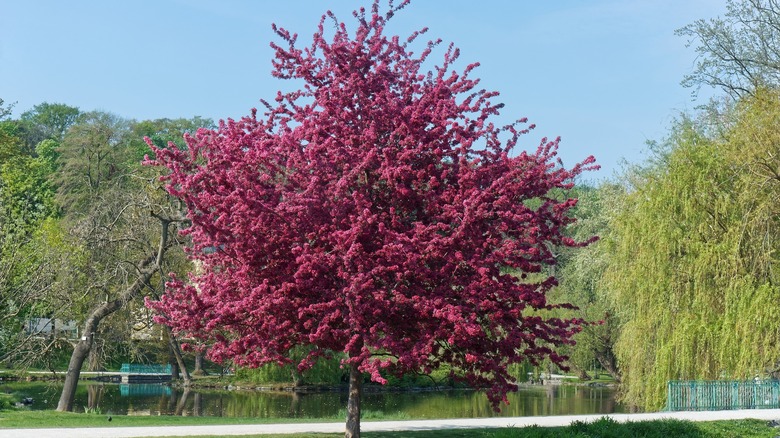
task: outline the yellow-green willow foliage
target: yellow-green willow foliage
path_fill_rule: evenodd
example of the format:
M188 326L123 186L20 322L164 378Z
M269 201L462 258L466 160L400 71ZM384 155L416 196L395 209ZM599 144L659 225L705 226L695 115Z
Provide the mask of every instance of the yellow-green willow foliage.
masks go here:
M610 246L611 260L603 280L623 324L615 349L622 372L624 401L648 409L662 408L665 402L667 381L678 379L745 379L777 370L780 357L780 292L777 269L780 232L780 99L777 93L764 91L738 105L734 111L731 125L720 138L706 138L690 120L680 122L671 134L668 151L647 168L632 173L629 192L619 200L621 207L612 219L605 243Z

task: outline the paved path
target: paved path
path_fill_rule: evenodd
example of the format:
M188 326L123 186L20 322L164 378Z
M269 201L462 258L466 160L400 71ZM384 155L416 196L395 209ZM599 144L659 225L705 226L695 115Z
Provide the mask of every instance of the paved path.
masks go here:
M481 428L506 427L520 427L533 425L548 426L565 426L574 421L592 421L607 416L619 422L651 420L668 418L696 421L706 421L743 419L780 420L780 409L750 410L628 414L528 417L511 417L463 419L361 422L361 432L381 432ZM344 433L344 423L291 423L287 424L183 426L139 427L112 427L81 429L0 429L0 438L82 438L86 437L113 438L186 436L216 435L221 436L235 436L257 434L328 433Z

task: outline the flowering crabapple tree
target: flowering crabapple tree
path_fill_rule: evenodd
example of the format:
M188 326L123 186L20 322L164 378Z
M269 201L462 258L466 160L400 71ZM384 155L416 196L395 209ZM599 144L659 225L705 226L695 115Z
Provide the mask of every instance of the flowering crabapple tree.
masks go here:
M445 364L452 368L452 377L485 389L495 409L516 386L506 370L509 364L547 359L561 366L564 359L553 348L571 342L583 321L552 317L547 310L570 305L548 303L546 293L556 285L556 278L543 275L545 265L555 264L554 247L583 245L564 236L564 228L573 221L570 211L577 201L552 195L572 187L577 174L597 167L592 156L567 171L556 158L558 141L543 140L535 153L512 153L521 135L531 128L524 119L500 129L491 122L503 105L492 103L498 93L478 89L478 80L470 77L477 64L468 65L460 74L452 70L459 51L450 44L439 66L425 72L423 68L439 41L430 42L417 54L409 48L425 29L404 40L383 35L385 25L408 1L381 13L377 0L369 13L363 9L354 13L357 23L354 34L330 12L323 17L310 47L297 48L295 35L273 26L283 44L275 44L274 77L301 81L302 89L277 95L261 118L254 109L249 117L221 122L217 130L202 129L186 140L188 148L153 148L156 156L150 163L167 168L167 191L186 202L191 220L192 255L203 269L188 282L174 280L160 301L148 303L159 312L159 319L181 333L211 341L210 358L217 361L231 359L242 367L291 362L289 353L294 346L308 346L308 354L295 365L303 372L319 359L342 351L349 377L347 436L358 436L362 377L384 384L386 373L429 372Z

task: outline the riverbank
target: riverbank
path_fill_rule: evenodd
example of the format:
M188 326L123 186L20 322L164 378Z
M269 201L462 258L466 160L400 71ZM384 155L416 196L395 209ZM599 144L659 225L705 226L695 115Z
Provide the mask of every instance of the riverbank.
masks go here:
M276 391L305 393L328 392L346 392L348 388L347 384L337 385L296 385L288 383L266 384L259 384L238 378L234 375L224 375L213 374L209 375L191 375L190 389L242 390L259 391ZM536 382L530 381L517 383L521 387L529 387L568 385L595 387L612 387L617 386L612 379L594 379L587 381L581 381L574 376L553 374ZM421 386L407 385L381 385L368 382L363 386L364 392L419 392L449 390L474 390L464 384L447 385L447 384ZM63 381L66 373L62 371L27 371L20 373L10 370L0 370L0 383L7 382ZM86 381L100 381L117 383L121 373L117 371L81 371L79 380ZM179 379L163 383L172 387L184 388L183 381Z
M556 427L567 426L573 423L592 423L607 418L612 422L618 423L669 420L678 420L694 422L701 422L754 419L766 422L780 419L780 408L769 410L748 410L693 412L668 412L633 414L587 415L561 416L493 418L397 421L364 421L361 425L362 431L368 433L393 433L418 431L467 431L471 429L527 428L535 425L543 427ZM0 434L20 438L81 438L85 436L111 438L204 436L245 436L303 434L342 434L344 429L343 423L238 424L230 425L190 425L143 427L122 427L122 417L112 419L111 427L77 428L0 429Z

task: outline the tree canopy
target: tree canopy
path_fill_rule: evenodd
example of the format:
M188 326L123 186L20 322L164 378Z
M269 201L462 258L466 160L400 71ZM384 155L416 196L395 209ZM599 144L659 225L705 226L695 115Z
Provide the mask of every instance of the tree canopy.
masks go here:
M583 248L561 248L557 257L559 265L554 269L561 284L554 292L553 296L556 300L573 303L577 308L568 312L586 321L593 321L598 323L584 325L582 332L575 336L576 345L568 347L566 353L569 357L568 362L581 378L589 380L588 370L592 370L596 363L604 370L608 372L616 382L620 382L620 372L613 349L620 327L610 299L611 294L602 279L609 266L612 255L608 246L601 240ZM568 227L567 232L576 240L582 241L594 236L603 236L609 232L609 221L614 215L619 204L618 200L623 196L623 188L613 182L604 182L596 187L584 185L576 187L565 195L578 198L578 203L573 212L577 222Z
M616 348L623 375L626 402L650 409L663 407L667 381L682 379L752 378L777 372L780 355L777 322L779 316L777 278L778 212L778 136L776 128L780 115L780 98L777 93L759 90L755 97L743 100L735 109L735 122L723 137L709 137L698 131L690 120L682 120L670 137L668 146L655 165L634 173L634 185L620 203L622 210L613 217L607 238L612 256L605 278L623 324Z
M183 241L175 235L175 224L183 220L179 202L169 203L170 198L161 187L154 169L141 166L142 155L151 151L143 140L144 135L162 139L181 139L184 131L194 131L197 126L213 126L212 122L204 118L141 121L127 120L109 113L96 111L82 113L76 108L61 104L41 103L14 120L0 102L0 363L20 369L30 366L50 368L63 366L65 353L73 356L58 409L72 410L81 365L87 358L90 369L101 368L108 359L135 354L130 335L139 319L138 313L124 312L125 319L112 318L116 326L104 329L112 320L108 317L132 306L127 305L133 298L146 293L156 295L162 284L160 270L185 272L189 267L182 254L177 258L170 249ZM78 326L79 335L58 329L64 321L68 327Z
M543 311L556 308L545 296L556 284L554 276L528 277L555 262L552 247L581 245L563 234L576 200L549 195L553 189L571 189L575 176L595 166L592 156L569 170L555 163L558 140L543 140L535 152L512 154L520 136L528 130L523 121L500 129L490 122L502 106L494 101L499 93L480 90L471 75L478 64L468 65L461 74L452 69L460 53L451 44L435 71L423 70L438 42L430 42L416 55L410 47L424 30L405 40L383 35L388 20L409 2L380 14L377 1L370 12L356 11L357 26L353 34L331 14L324 16L309 48L298 49L295 35L275 27L284 44L275 44L274 76L303 82L301 90L278 94L261 119L254 110L251 116L221 123L217 130L201 130L187 139L187 147L155 148L155 164L169 168L168 191L186 202L192 222L193 257L202 263L203 274L193 278L193 285L177 281L154 307L179 331L213 340L210 356L252 366L289 361L288 352L297 344L313 347L297 366L306 370L319 357L344 351L353 386L366 372L374 382L384 382L383 372L428 372L444 363L452 366L457 377L487 390L496 407L507 391L517 388L505 369L510 364L547 358L560 365L564 359L553 348L570 342L581 321L545 316ZM337 24L330 37L325 30L330 19ZM351 391L348 424L354 419Z

